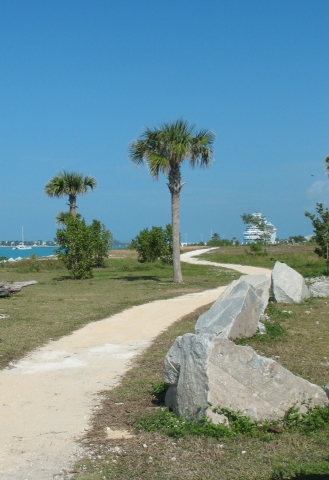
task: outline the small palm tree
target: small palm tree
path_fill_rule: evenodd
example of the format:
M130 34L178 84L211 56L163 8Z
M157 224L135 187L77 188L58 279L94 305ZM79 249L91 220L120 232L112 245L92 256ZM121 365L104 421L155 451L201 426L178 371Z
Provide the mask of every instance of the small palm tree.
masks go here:
M184 183L181 183L181 165L184 160L188 160L191 166L209 167L213 153L211 147L214 141L215 137L213 133L207 130L201 130L195 133L195 125L189 126L186 121L180 119L173 123L165 123L158 128L152 129L146 128L140 137L129 145L128 151L130 160L137 164L141 164L146 163L153 179L157 179L160 173L166 174L168 181L168 185L171 195L172 219L173 241L173 258L174 282L183 282L180 263L180 240L179 217L179 207L180 191Z
M97 184L96 180L92 177L88 176L84 177L81 173L73 172L68 172L64 170L62 172L52 178L45 186L45 192L48 197L57 197L59 198L68 195L69 199L70 214L75 218L77 214L76 195L83 195L87 193L88 187L92 190L96 188Z

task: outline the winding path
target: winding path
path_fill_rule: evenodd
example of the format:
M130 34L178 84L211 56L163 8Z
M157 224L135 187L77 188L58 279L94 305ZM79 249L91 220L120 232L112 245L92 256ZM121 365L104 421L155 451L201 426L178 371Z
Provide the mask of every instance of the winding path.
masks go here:
M161 300L134 307L108 318L87 325L81 329L59 340L50 342L46 345L30 353L11 368L0 371L0 472L1 480L33 480L62 479L83 452L76 442L88 427L91 416L99 401L97 394L102 390L112 388L119 383L121 375L128 369L132 358L143 351L159 333L167 328L178 319L202 306L215 301L226 287L219 288L198 293L190 294L167 300ZM182 261L220 266L233 269L245 274L270 274L270 270L236 265L220 264L196 260L191 258L207 250L200 250L181 254Z

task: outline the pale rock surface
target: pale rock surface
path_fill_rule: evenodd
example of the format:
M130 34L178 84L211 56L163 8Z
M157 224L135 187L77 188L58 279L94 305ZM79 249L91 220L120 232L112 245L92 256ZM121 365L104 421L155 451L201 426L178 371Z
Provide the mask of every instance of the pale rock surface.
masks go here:
M259 320L258 327L258 333L263 335L267 333L266 330L266 326L260 321Z
M36 284L39 282L32 280L30 281L14 282L1 282L0 285L0 297L6 297L14 293L18 293L23 287Z
M209 405L225 407L238 411L254 420L277 419L283 417L286 411L293 406L301 406L304 401L308 402L312 405L319 405L324 406L328 404L327 396L322 388L294 375L272 359L260 356L250 347L238 346L229 340L208 334L202 335L186 334L177 338L167 354L164 365L164 382L171 385L166 396L166 405L171 407L177 415L183 416L189 420L200 420L204 414L215 423L223 423L223 415L219 415L213 412Z
M262 300L262 312L263 314L268 304L271 284L271 280L268 275L262 274L264 275L242 275L239 279L234 281L230 283L221 296L222 299L229 297L234 287L239 283L243 281L252 286L255 290L257 294Z
M320 297L324 298L325 297L329 297L329 282L320 281L312 283L309 288L309 292L312 297Z
M233 338L251 337L256 333L259 321L263 308L263 303L253 287L244 281L238 281L228 293L224 292L208 311L201 315L196 322L195 331L198 334L214 334L218 335L222 338Z
M299 303L310 296L308 289L302 276L296 271L285 264L280 262L276 262L272 272L272 291L274 298L277 303Z

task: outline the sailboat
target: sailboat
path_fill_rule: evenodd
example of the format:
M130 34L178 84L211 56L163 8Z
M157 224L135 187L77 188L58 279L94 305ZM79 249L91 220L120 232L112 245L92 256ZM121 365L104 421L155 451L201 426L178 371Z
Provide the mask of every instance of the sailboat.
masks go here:
M22 227L22 240L17 246L13 247L13 250L17 250L15 249L22 250L30 250L33 248L30 246L25 245L24 240L23 225Z

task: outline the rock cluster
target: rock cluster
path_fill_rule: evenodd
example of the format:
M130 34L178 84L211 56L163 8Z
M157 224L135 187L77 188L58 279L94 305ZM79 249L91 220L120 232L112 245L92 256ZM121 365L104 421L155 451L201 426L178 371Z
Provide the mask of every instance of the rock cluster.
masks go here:
M271 283L267 276L244 275L238 280L231 283L210 309L198 318L195 328L195 334L188 333L177 338L165 357L164 366L164 382L170 386L167 392L165 402L175 413L188 419L198 421L205 415L215 423L225 422L226 418L216 412L208 405L224 407L240 412L254 420L277 419L283 416L288 409L295 406L301 407L305 402L310 405L326 405L329 397L329 383L325 394L323 389L291 373L274 360L260 356L250 347L235 345L230 339L253 336L258 328L265 330L259 320L264 318L264 311L268 302ZM308 297L309 292L302 276L284 264L277 262L272 272L272 294L275 302L290 303L297 303Z
M0 297L7 297L11 295L11 294L18 293L23 287L36 284L39 282L32 280L30 281L16 282L7 283L9 282L0 282Z

